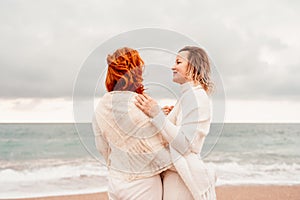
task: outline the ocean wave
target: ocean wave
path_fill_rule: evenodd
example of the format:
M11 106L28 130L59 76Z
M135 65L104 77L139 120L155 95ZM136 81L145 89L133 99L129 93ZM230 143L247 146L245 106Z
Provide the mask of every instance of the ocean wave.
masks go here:
M14 162L7 163L5 168L0 169L0 199L32 197L80 193L99 192L107 189L107 172L106 168L100 165L100 163L92 159L77 159L73 160L43 160L28 162L21 168L15 168L19 165ZM290 164L286 163L262 164L242 164L238 162L229 162L223 163L207 162L208 168L215 169L217 176L217 185L242 185L246 184L263 185L296 185L300 184L300 164L296 163Z
M48 160L27 162L23 163L21 167L19 163L6 163L6 165L2 165L0 171L0 178L1 182L16 182L21 181L25 182L36 181L59 180L60 179L80 177L88 176L106 176L107 172L105 168L98 162L93 161L89 160L84 160L81 159L77 160L71 160L67 161L59 160Z
M252 184L264 184L287 185L293 185L300 184L300 164L296 163L289 164L285 163L277 163L265 165L263 164L241 164L236 162L220 163L213 163L209 162L211 163L207 163L209 167L215 169L218 178L217 185L221 185Z
M21 168L18 164L6 164L5 168L0 169L0 178L1 182L10 183L27 182L44 181L48 181L89 177L103 177L107 176L107 170L98 162L92 159L88 160L80 159L75 160L70 160L66 161L62 160L49 160L37 161L29 163L24 163ZM215 169L218 178L218 182L222 184L259 184L264 183L268 184L272 183L277 184L300 184L300 164L296 163L289 164L284 162L280 163L266 164L250 164L252 163L243 164L236 162L227 162L223 163L207 162L208 167Z
M93 159L80 159L68 160L46 159L44 160L37 160L22 162L23 161L15 162L8 162L0 161L0 199L4 199L34 197L50 196L70 194L78 194L107 191L107 178L106 180L107 170L101 164Z

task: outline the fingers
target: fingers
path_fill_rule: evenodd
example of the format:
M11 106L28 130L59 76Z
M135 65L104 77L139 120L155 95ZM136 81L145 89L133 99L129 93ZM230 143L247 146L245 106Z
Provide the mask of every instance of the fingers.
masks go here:
M169 111L168 106L166 106L161 109L165 115L168 115L169 112L168 109Z
M152 117L156 116L159 112L161 110L159 106L155 100L150 97L150 96L146 94L147 95L140 95L142 94L135 96L136 101L135 104L140 110L144 112L147 116ZM168 109L167 107L166 112L168 112L169 107Z
M138 96L135 96L135 100L136 99L138 103L142 104L144 102L142 98L141 99L140 95L136 95Z
M139 94L138 97L141 101L146 102L150 101L142 94Z
M165 115L167 115L171 112L174 107L175 106L164 106L161 110L163 111Z
M141 110L142 110L144 113L147 106L147 103L145 97L142 96L144 95L137 95L136 97L135 95L136 102L135 100L135 105Z
M138 95L135 97L137 101L139 104L144 106L146 104L146 100L142 95Z
M143 111L144 110L144 106L141 105L140 102L136 101L138 102L135 102L135 104L139 109Z
M135 105L143 112L148 116L150 116L149 113L149 109L150 111L149 105L146 104L148 103L144 101L146 101L144 97L141 95L137 95L136 97L135 95L136 102L135 100Z
M143 95L145 98L146 99L151 99L151 98L147 93L143 93Z
M153 101L153 100L149 95L145 94L140 94L135 97L138 102L143 105L150 104L148 103Z

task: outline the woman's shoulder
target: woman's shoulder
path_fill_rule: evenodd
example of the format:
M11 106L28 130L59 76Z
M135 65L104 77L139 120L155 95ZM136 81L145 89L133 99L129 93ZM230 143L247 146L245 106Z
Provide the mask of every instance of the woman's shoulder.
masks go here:
M199 107L197 106L202 105L209 104L210 100L210 99L205 90L201 87L193 87L182 96L181 100L181 104L187 105L191 106L194 105L194 107Z

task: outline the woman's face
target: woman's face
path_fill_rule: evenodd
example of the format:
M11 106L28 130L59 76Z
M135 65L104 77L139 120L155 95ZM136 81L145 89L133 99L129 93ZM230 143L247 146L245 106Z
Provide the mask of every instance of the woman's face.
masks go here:
M187 78L186 74L188 66L188 61L187 59L188 55L188 51L182 51L181 53L180 51L176 57L175 63L173 67L172 66L173 76L173 81L177 83L182 84L191 81L189 78Z

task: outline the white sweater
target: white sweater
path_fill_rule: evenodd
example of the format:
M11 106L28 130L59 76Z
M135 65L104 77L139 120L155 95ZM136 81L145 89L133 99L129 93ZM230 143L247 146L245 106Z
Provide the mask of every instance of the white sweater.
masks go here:
M216 199L215 190L215 175L213 169L208 169L199 156L202 149L205 138L209 132L211 120L211 106L210 101L204 89L200 85L195 86L191 83L186 83L181 86L181 96L172 110L167 117L161 112L152 119L152 123L159 129L163 136L170 144L170 149L172 160L176 170L184 182L191 192L194 199L208 200L212 200Z
M122 177L128 180L138 179L155 175L171 168L173 164L181 177L193 195L194 199L211 200L215 200L215 176L210 171L199 157L205 138L209 131L211 116L211 112L210 101L204 90L199 86L194 87L190 83L182 84L182 95L171 112L166 118L162 112L152 119L148 117L134 105L134 96L138 94L131 92L112 92L105 94L97 106L93 120L93 126L97 148L105 160L111 176ZM169 142L169 147L165 144Z
M128 181L152 176L160 173L171 167L172 163L169 150L166 142L147 116L134 105L136 93L128 91L114 91L105 94L99 102L94 114L93 123L92 123L94 132L96 145L98 150L104 159L109 171L109 175L114 177L123 178Z

